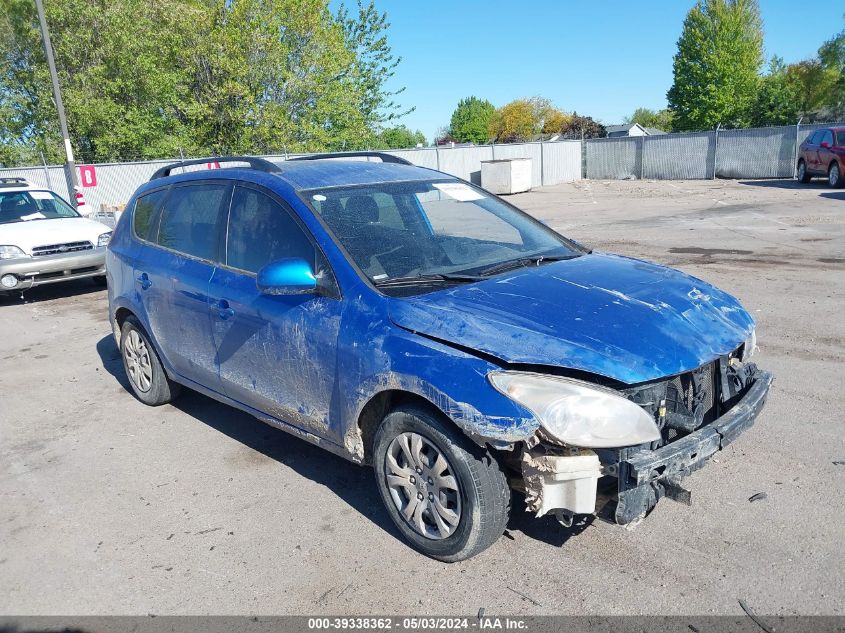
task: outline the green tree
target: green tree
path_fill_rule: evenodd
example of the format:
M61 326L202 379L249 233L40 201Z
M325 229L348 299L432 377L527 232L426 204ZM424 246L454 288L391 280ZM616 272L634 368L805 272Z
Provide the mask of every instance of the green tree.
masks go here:
M48 0L45 7L64 98L72 144L81 161L174 157L182 150L188 155L355 149L370 145L387 122L402 114L385 87L397 63L386 40L387 17L361 1L353 18L342 7L337 16L330 13L327 0L61 0ZM41 149L52 163L61 161L63 153L35 9L32 0L0 0L0 161L7 163L33 162Z
M490 121L488 130L490 137L501 143L517 142L526 140L535 134L534 108L528 99L517 99L497 109Z
M143 157L147 152L174 155L187 135L177 115L177 107L187 96L187 75L178 53L186 47L185 27L194 9L175 0L163 0L151 5L139 0L113 2L68 1L47 3L45 8L52 35L57 66L74 147L82 160ZM63 151L34 2L23 0L0 0L0 138L11 139L13 145L41 150L52 163L62 161ZM155 33L156 37L138 37L137 33ZM29 161L24 151L19 157Z
M558 134L572 123L572 115L556 109L552 111L547 112L543 121L542 132L544 134Z
M836 75L823 65L818 58L799 61L789 66L786 70L787 77L797 88L799 96L800 114L806 118L811 119L822 113L830 103L832 95L835 89Z
M762 21L756 0L699 0L686 16L673 66L674 82L667 95L669 108L672 112L674 130L693 130L711 128L721 123L723 127L747 127L751 121L751 113L760 81L759 72L763 63L763 38Z
M486 143L490 138L488 129L492 118L495 113L495 107L489 101L472 96L459 101L459 102L451 117L449 131L452 137L458 142L466 142L478 144Z
M567 121L567 115L557 108L549 99L543 97L535 96L528 100L532 109L532 115L534 127L533 134L536 135L542 133L548 134L557 132Z
M826 104L830 110L830 115L834 117L845 117L845 29L837 35L823 43L818 52L820 62L830 76L830 93Z
M760 87L756 97L751 120L752 126L790 125L797 121L801 107L800 85L790 77L781 58L773 57L771 61L768 74L763 76Z
M655 110L643 107L635 109L632 115L625 118L624 122L630 124L638 124L643 127L648 128L655 128L667 132L672 130L672 113L669 109Z
M358 109L363 123L370 132L369 137L382 125L392 122L413 111L413 107L404 109L393 99L404 92L404 87L392 91L387 89L387 84L394 74L402 58L394 56L387 38L387 32L390 26L386 13L381 13L376 9L374 0L365 3L361 0L356 0L356 12L353 17L342 3L335 17L342 28L347 48L354 54L351 75L352 82L359 97ZM359 139L360 146L366 139Z
M185 116L198 144L197 151L206 150L217 154L350 149L372 136L361 106L362 98L354 69L355 53L348 49L341 25L334 21L323 0L216 0L216 7L198 23L199 33L193 52L191 98L186 105Z
M529 98L517 99L496 110L489 123L488 129L489 137L501 143L526 141L541 134L548 134L559 133L562 127L567 126L571 120L570 116L555 107L550 100L536 96Z
M382 131L375 146L381 149L397 149L412 148L418 145L426 145L426 139L424 135L420 130L413 132L405 125L395 127L386 129Z
M579 115L574 111L567 126L565 126L560 132L567 137L572 138L602 138L607 136L607 132L605 126L588 116L583 116Z

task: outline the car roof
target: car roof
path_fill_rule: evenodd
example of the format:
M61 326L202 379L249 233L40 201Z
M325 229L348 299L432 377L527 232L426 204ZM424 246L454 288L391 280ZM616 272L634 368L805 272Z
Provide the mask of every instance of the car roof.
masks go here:
M396 181L414 181L438 179L454 179L454 177L431 169L415 166L395 163L355 160L324 159L320 160L298 160L286 161L280 165L282 171L277 175L296 189L307 189L362 185Z
M0 192L36 190L41 189L48 190L48 189L36 186L23 178L13 177L0 177Z
M272 188L274 182L283 181L296 190L366 185L389 182L427 181L436 180L455 180L454 176L427 168L397 163L332 158L328 159L297 160L281 161L277 163L279 170L273 171L237 166L211 170L201 169L152 179L139 188L138 193L163 186L189 181L211 179L242 180L259 184Z

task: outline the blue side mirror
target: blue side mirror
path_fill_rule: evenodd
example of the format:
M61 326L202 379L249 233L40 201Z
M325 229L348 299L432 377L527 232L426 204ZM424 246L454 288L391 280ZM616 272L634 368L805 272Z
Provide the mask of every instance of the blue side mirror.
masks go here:
M311 265L301 258L288 258L272 262L262 268L257 274L256 285L261 293L269 295L299 295L316 293L318 285Z

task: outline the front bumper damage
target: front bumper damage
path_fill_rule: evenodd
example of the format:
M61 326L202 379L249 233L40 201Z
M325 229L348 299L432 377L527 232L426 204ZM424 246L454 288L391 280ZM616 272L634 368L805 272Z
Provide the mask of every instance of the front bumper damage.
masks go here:
M615 480L616 488L608 497L617 501L612 517L617 524L627 525L646 515L664 495L688 504L691 494L680 486L680 481L690 473L702 467L713 454L723 449L754 423L766 400L773 378L770 373L757 370L753 381L738 400L724 414L693 432L655 449L640 447L596 450L556 447L541 443L522 451L521 462L527 509L539 516L551 512L560 517L595 513L599 480Z

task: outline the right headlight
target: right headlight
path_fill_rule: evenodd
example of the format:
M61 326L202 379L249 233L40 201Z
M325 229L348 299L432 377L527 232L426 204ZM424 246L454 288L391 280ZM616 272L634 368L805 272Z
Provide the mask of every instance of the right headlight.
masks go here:
M10 259L23 257L27 256L25 252L17 246L7 245L0 245L0 260Z
M547 434L561 442L573 446L589 448L610 448L637 445L660 439L660 431L651 416L638 405L608 389L572 379L521 372L502 371L488 373L488 378L494 387L509 398L531 410L538 419Z

